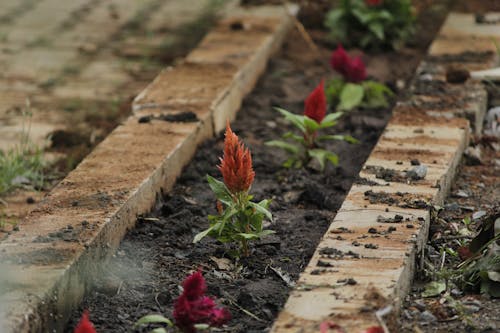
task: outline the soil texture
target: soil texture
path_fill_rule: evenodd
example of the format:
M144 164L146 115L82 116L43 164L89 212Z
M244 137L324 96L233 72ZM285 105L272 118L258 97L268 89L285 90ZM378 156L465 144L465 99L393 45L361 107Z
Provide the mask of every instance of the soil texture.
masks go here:
M216 200L205 179L206 174L221 178L217 168L223 147L223 135L205 142L199 149L171 192L160 199L150 215L138 218L136 227L127 234L120 247L69 324L66 332L71 332L84 309L88 309L98 332L134 332L132 326L142 315L160 313L172 318L172 305L179 294L179 285L186 276L197 269L201 269L207 281L209 295L215 296L221 304L231 311L233 318L223 331L232 332L266 332L287 299L291 286L305 267L353 182L362 180L356 179L360 169L383 130L391 114L391 108L375 110L355 110L345 115L331 131L324 133L351 135L359 140L360 144L349 144L338 140L325 146L337 153L340 159L339 166L328 165L323 174L313 166L306 169L283 170L282 164L286 158L286 154L263 144L267 141L280 138L283 133L294 130L271 107L278 106L295 113L303 113L303 101L321 79L334 75L325 65L331 51L320 46L324 59L319 59L308 47L299 34L294 31L288 36L282 52L271 60L267 71L253 92L245 101L232 128L251 151L256 175L251 191L255 201L270 198L274 221L266 225L274 234L251 245L251 257L236 259L231 255L232 247L210 239L193 244L193 236L208 227L207 214L216 214ZM396 76L387 71L380 79L394 85L396 80L409 80L443 18L441 14L441 18L419 36L422 40L419 47L410 48L413 60L402 59L392 64L407 75Z

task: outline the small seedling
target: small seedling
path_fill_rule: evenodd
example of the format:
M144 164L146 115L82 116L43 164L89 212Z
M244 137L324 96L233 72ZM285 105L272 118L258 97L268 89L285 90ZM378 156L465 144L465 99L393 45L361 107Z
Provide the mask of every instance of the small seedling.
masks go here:
M326 115L327 103L324 88L324 82L322 81L307 98L305 102L305 110L303 115L297 115L280 108L274 108L280 113L292 124L300 131L301 136L291 132L284 133L283 138L293 142L278 140L266 141L266 145L280 148L286 151L290 156L282 165L287 168L299 168L307 166L313 159L318 160L321 170L324 170L327 161L334 165L338 165L338 156L334 153L322 148L320 144L324 141L331 140L339 140L351 143L359 142L351 136L347 135L318 135L319 130L336 126L337 120L343 115L342 111Z
M43 170L45 166L43 159L43 151L37 146L30 141L29 135L31 128L31 113L25 111L23 114L23 122L21 136L19 144L15 147L6 151L0 150L0 195L4 194L15 188L29 185L35 188L39 188L43 187L44 181L44 175Z
M375 108L386 107L389 105L388 98L394 95L392 91L385 85L372 80L367 80L366 68L365 65L359 56L351 58L340 43L336 50L332 53L330 61L332 69L339 73L342 77L333 79L327 83L326 93L328 101L331 105L336 105L336 109L340 111L348 111L354 108L359 107L370 109Z
M265 218L272 221L272 215L268 209L270 201L266 199L257 203L252 201L253 196L248 194L254 179L255 173L252 166L252 158L249 150L245 148L231 128L228 121L225 135L224 146L224 154L219 167L223 177L223 183L207 174L207 179L210 187L215 194L218 200L217 206L219 215L209 215L210 227L206 230L197 234L194 239L195 243L207 236L211 236L224 243L231 242L240 242L240 255L249 256L248 242L259 239L275 232L270 230L263 230L263 222Z

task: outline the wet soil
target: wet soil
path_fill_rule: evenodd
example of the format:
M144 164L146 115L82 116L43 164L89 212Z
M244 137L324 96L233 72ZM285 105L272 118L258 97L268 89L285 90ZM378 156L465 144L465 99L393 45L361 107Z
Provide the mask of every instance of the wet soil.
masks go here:
M268 198L273 200L270 208L275 220L266 226L277 233L251 245L251 257L237 260L231 254L233 248L207 238L197 244L192 243L194 235L208 227L207 214L216 214L215 197L204 178L208 174L220 178L217 168L223 147L223 136L210 140L201 146L171 192L160 199L152 213L139 218L136 227L127 234L115 256L106 267L68 326L67 332L71 332L83 309L89 309L98 332L133 332L132 326L141 316L152 313L161 313L171 318L173 301L177 298L181 281L194 270L201 269L207 281L208 293L214 296L232 312L233 319L223 331L234 332L266 332L286 300L292 284L306 266L318 243L354 181L360 169L389 119L391 108L376 110L356 110L344 116L330 133L352 135L362 143L353 145L338 141L325 146L339 155L341 163L336 167L329 165L323 174L314 168L295 170L284 170L281 165L286 157L284 153L263 145L266 141L280 138L282 134L293 129L279 117L272 107L279 106L296 113L302 113L304 99L322 78L332 75L309 49L298 33L294 32L287 38L282 52L271 60L267 71L253 92L245 101L232 128L251 150L256 177L251 192L257 201ZM397 67L404 67L405 76L397 76L387 71L379 79L394 84L397 79L409 80L441 21L436 19L433 27L423 32L421 47L411 49L413 61L399 60ZM327 60L330 50L322 48L321 52Z

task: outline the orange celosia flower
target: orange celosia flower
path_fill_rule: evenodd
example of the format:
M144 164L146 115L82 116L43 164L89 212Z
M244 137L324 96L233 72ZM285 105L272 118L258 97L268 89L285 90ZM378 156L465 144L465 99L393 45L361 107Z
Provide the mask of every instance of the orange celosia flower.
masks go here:
M254 179L255 173L252 167L252 159L249 150L245 148L243 144L239 142L237 135L231 130L229 122L227 122L224 144L224 152L219 168L222 174L224 182L229 191L234 194L241 192L248 191Z

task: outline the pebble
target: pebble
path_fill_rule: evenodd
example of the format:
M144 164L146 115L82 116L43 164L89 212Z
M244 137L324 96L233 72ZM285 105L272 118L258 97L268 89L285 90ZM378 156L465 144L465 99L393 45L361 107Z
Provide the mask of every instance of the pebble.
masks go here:
M483 210L479 210L481 211L478 211L472 214L472 219L475 220L479 219L487 214L487 212Z
M437 318L430 312L426 310L420 314L420 320L427 323L432 323L437 322Z
M424 301L420 299L418 299L414 301L414 303L415 307L421 311L424 311L426 309L426 305Z
M454 195L457 197L466 198L470 197L469 196L464 190L458 190Z
M424 179L427 173L427 166L423 165L418 165L406 172L406 176L411 179L413 180L417 180Z

